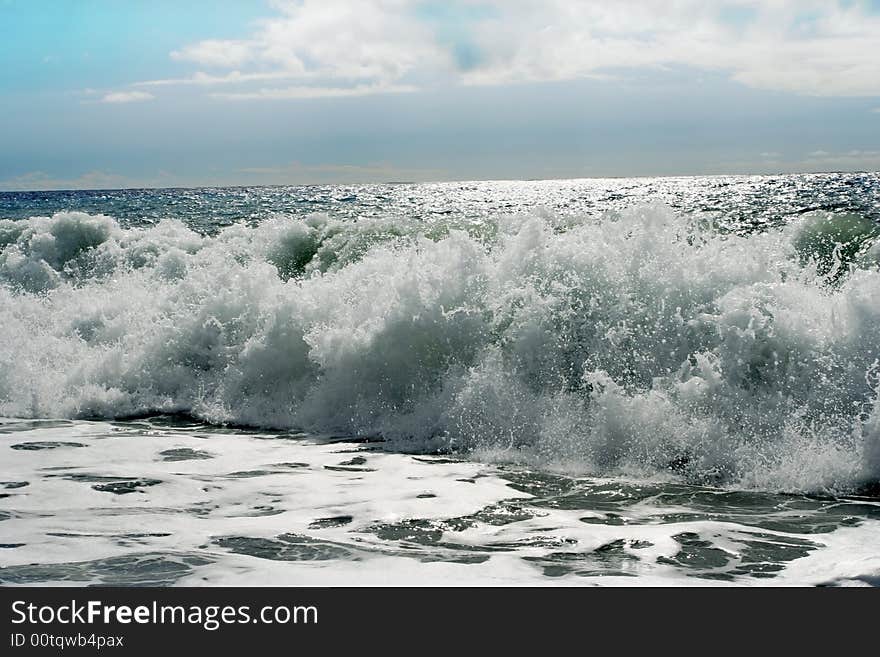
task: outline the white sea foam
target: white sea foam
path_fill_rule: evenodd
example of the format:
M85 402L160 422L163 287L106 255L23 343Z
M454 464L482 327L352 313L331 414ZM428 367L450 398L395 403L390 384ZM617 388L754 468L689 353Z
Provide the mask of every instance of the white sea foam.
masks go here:
M155 412L183 412L216 422L384 436L391 448L406 451L453 448L493 459L531 462L588 473L649 475L773 490L845 491L880 478L880 283L873 226L850 216L810 214L787 228L744 236L723 234L659 207L647 207L580 223L533 215L508 218L467 231L446 227L425 235L419 223L393 219L340 222L319 214L302 221L279 217L255 227L236 225L207 238L170 219L150 228L122 229L112 218L74 213L0 223L0 415L20 417L119 417Z
M4 454L0 508L4 540L0 554L0 580L3 584L200 585L709 585L876 584L880 579L880 508L877 501L747 492L620 478L572 478L529 469L433 456L411 456L318 436L260 431L225 430L172 418L120 422L0 420L0 452Z

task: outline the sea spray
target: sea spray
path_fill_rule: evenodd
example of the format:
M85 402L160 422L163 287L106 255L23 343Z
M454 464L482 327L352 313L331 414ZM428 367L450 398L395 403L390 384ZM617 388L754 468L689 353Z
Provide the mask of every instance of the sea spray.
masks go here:
M404 219L337 220L323 214L300 219L277 216L256 226L234 225L211 236L198 234L172 218L149 227L123 228L112 218L71 212L0 224L0 414L17 417L112 418L160 412L188 413L208 421L384 437L388 448L414 452L440 449L599 474L676 477L691 482L791 491L850 491L880 478L877 363L880 358L880 284L875 223L847 215L809 212L785 227L734 235L657 205L577 220L532 212L471 225L431 225Z

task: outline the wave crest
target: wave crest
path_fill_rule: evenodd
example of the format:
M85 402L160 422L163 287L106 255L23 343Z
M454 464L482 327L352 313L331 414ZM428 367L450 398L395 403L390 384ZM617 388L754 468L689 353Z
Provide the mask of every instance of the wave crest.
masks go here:
M112 218L73 213L0 224L0 311L5 338L0 348L0 413L10 416L116 417L154 412L186 412L211 421L383 436L396 448L413 451L449 447L503 460L521 460L583 472L673 476L691 481L776 489L846 491L880 477L880 365L880 277L875 224L849 216L814 213L783 229L744 236L723 233L650 205L597 220L559 222L552 217L520 216L462 230L451 225L426 233L417 221L382 219L343 223L319 214L302 221L278 217L255 227L231 226L213 237L198 235L176 220L125 231Z

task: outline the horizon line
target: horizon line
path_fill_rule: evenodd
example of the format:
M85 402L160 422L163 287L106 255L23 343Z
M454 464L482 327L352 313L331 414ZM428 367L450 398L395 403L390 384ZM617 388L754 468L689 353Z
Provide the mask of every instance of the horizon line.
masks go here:
M880 174L880 170L825 170L821 171L782 171L771 173L727 173L610 175L534 178L484 178L462 179L442 179L418 181L342 182L279 183L235 184L177 185L162 186L158 185L150 185L123 187L95 187L31 189L0 189L0 194L78 192L158 191L163 190L232 189L256 188L303 187L390 185L468 184L473 183L508 182L538 182L596 180L611 180L657 178L757 177L767 177L797 175L862 174Z

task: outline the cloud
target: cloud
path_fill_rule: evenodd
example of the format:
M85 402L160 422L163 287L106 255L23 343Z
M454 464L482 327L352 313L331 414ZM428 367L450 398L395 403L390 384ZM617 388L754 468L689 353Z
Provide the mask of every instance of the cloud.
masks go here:
M208 66L227 68L240 66L250 60L254 54L252 44L246 41L222 40L207 40L189 45L178 51L172 51L171 58L178 60L189 61Z
M603 70L677 67L724 72L734 80L751 87L820 96L880 95L880 59L869 55L880 36L880 18L869 13L866 4L807 0L725 0L709 3L691 0L664 3L647 0L613 3L593 1L549 0L539 3L513 1L504 13L477 26L476 41L487 55L484 65L466 74L465 81L476 84L523 80L564 80Z
M435 41L430 28L411 11L417 4L406 0L304 0L300 2L286 1L272 3L281 15L259 22L257 31L244 40L207 40L188 45L170 54L174 59L191 62L209 68L239 69L246 64L252 64L258 74L268 71L303 78L395 80L429 61L446 58L445 53Z
M267 88L249 92L217 93L210 94L212 98L231 100L280 99L298 99L355 97L383 93L409 93L417 91L417 87L406 85L359 85L354 87L328 87L306 86L294 86L283 88Z
M302 2L282 1L272 2L278 15L256 23L256 30L246 38L225 40L210 39L187 45L170 54L175 60L193 63L204 68L187 77L140 81L134 87L156 87L178 85L213 86L239 86L243 89L225 93L212 93L212 97L232 100L255 99L298 99L357 96L380 93L400 93L414 90L415 85L406 79L408 75L451 68L451 57L436 40L430 25L419 19L414 10L418 4L408 0L303 0ZM295 84L275 88L253 88L254 83L286 80Z
M105 103L117 104L149 101L155 98L152 94L140 91L123 91L121 92L114 92L108 93L102 97L100 102Z
M245 73L235 70L228 73L217 75L198 72L187 78L176 78L151 80L136 82L131 86L143 87L181 86L186 85L209 86L231 84L238 84L261 81L292 79L300 76L283 71L259 73Z
M817 96L880 96L880 58L873 56L880 37L880 17L866 0L721 0L709 3L699 0L607 2L603 0L453 0L444 3L420 0L274 0L275 15L257 22L252 32L237 39L198 41L172 52L172 58L208 69L185 79L146 81L140 85L189 84L245 84L271 79L306 81L326 89L347 87L391 91L401 85L425 86L442 78L469 85L489 85L595 77L604 78L622 70L663 70L672 67L719 72L749 87ZM316 96L282 89L223 94L227 98L300 98Z

